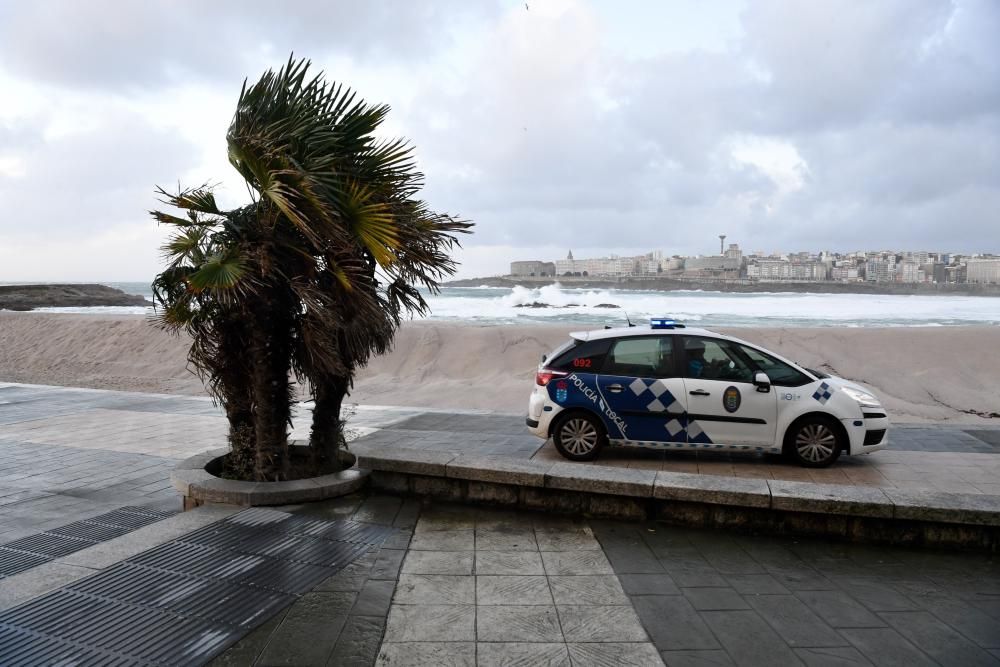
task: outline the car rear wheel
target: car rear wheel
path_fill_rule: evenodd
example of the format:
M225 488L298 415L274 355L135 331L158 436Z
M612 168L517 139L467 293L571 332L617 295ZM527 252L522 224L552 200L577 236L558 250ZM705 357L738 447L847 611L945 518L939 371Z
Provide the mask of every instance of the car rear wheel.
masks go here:
M569 414L559 420L553 427L553 441L557 450L566 458L575 461L586 461L595 459L606 442L605 429L599 420L590 415L578 412Z
M840 430L832 419L817 416L807 418L795 424L786 434L785 453L801 465L805 467L818 468L830 466L838 459L845 444Z

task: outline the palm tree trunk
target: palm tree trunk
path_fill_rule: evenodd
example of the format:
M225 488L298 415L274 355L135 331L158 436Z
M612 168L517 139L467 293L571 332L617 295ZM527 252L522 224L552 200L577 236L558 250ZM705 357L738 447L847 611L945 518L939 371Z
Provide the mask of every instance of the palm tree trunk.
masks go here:
M349 383L347 377L327 376L315 386L313 418L310 440L314 469L338 460L338 452L342 443L341 409L344 398L347 394Z
M252 361L251 377L255 404L254 422L256 442L255 478L259 481L278 481L287 478L290 466L287 432L291 409L289 373L289 331L279 312L277 295L264 293L253 315L252 342L249 350Z

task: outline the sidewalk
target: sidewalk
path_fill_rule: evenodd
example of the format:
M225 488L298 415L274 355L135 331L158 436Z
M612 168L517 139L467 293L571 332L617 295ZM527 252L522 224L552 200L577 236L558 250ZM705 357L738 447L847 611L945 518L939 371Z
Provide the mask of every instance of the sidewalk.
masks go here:
M522 660L529 664L665 664L1000 664L1000 573L995 556L910 550L770 537L755 537L626 521L606 522L433 503L381 494L357 494L337 501L274 509L331 522L347 520L386 528L386 540L304 591L282 592L291 604L279 610L263 607L235 644L213 660L217 665L506 664ZM101 526L100 516L127 506L176 511L180 500L169 486L168 472L178 459L219 445L226 425L210 401L194 398L0 384L0 544L81 521ZM853 485L904 488L906 483L929 485L969 484L968 493L996 493L984 476L1000 480L995 429L897 428L892 450L838 464ZM25 633L4 622L14 607L69 585L80 597L86 578L105 573L164 543L206 539L190 533L225 522L238 508L207 506L138 528L0 579L0 646L25 646ZM514 429L514 416L388 408L360 408L351 424L366 439L355 448L378 445L429 451L456 451L525 460L548 455L539 441ZM609 467L668 469L672 465L694 466L694 472L780 479L803 470L766 459L698 455L650 457L640 454L601 459ZM83 654L106 655L81 634L68 639L72 624L56 622L34 640L38 653L71 640ZM267 563L300 556L257 542L228 547ZM206 585L228 587L231 576L223 570L196 575ZM122 656L122 664L144 664L135 656Z

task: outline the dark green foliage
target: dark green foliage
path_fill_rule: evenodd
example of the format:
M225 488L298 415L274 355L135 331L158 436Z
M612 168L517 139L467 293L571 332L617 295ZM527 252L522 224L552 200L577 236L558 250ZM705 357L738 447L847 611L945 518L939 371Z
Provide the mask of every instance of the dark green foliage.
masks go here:
M168 265L153 283L158 325L191 335L190 362L225 410L230 426L230 474L261 480L281 480L289 475L288 430L296 380L310 392L315 402L310 440L316 471L335 462L343 442L342 401L353 385L355 372L374 354L387 352L403 317L408 313L424 314L428 307L417 287L437 291L439 281L457 268L450 256L458 233L468 233L472 224L433 211L415 197L422 186L422 174L416 171L411 148L402 140L380 140L373 135L390 110L386 105L368 105L343 86L325 84L322 75L307 79L308 62L290 60L282 70L266 73L255 85L243 88L227 137L230 162L246 181L253 202L230 212L219 209L209 186L171 193L158 189L165 202L183 211L182 216L153 211L155 220L176 229L162 248Z

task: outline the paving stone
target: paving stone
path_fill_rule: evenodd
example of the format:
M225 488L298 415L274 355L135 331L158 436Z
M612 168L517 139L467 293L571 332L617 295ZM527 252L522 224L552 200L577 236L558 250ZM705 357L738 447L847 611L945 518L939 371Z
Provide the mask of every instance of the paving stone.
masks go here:
M808 667L854 667L871 665L872 663L860 653L857 649L848 647L840 648L798 648L794 651L801 661Z
M476 528L475 533L475 548L479 550L502 551L538 551L533 529L528 526L515 528Z
M924 607L945 623L982 647L990 649L995 648L1000 649L1000 626L993 617L962 601L947 598L931 597L920 600Z
M658 650L713 649L721 648L708 626L686 599L681 596L633 596L631 600L646 630Z
M870 612L861 604L842 591L801 591L796 593L797 597L808 606L829 625L834 628L847 627L884 627L885 623Z
M476 667L476 645L472 642L412 642L396 643L384 642L381 647L376 663L380 667L425 667L429 665L440 665L450 667Z
M614 574L614 570L603 552L587 551L571 551L569 552L541 552L541 557L544 564L545 573L549 575L583 575Z
M356 592L361 590L369 578L373 565L372 563L359 563L356 561L345 567L336 574L330 577L315 588L313 590L322 591L352 591Z
M728 584L727 580L713 568L707 566L696 568L671 568L668 561L660 561L664 564L664 568L668 573L671 578L678 587L688 588L699 587L726 587Z
M95 573L97 570L56 562L47 562L30 569L8 577L0 577L0 611L11 608L33 598L37 597Z
M477 667L508 667L516 665L528 665L546 667L570 667L569 653L565 644L559 643L478 643L477 648Z
M798 659L785 642L754 611L711 611L702 613L702 617L730 655L735 658L738 664L757 665L799 664Z
M604 546L604 551L615 572L619 574L649 574L662 573L664 569L660 562L648 547L644 544L619 546L614 544Z
M582 576L549 576L549 583L553 599L557 605L626 605L630 604L617 578L613 575L584 575Z
M729 583L732 588L742 595L757 595L780 594L787 594L789 591L782 585L775 578L768 574L743 574L741 575L726 575L725 578Z
M408 552L404 550L382 549L379 552L370 574L370 578L375 579L396 579L405 556L412 552Z
M680 595L680 591L669 575L665 574L621 574L617 576L626 595Z
M598 550L602 549L599 543L595 538L590 528L585 526L552 528L535 526L535 532L536 542L540 551L555 551Z
M470 530L476 528L476 513L473 508L461 506L447 509L437 505L423 511L420 519L415 529L415 533L432 532L446 530Z
M563 642L563 637L555 607L544 605L511 605L507 606L477 606L476 611L476 632L480 642Z
M272 634L284 618L286 612L283 610L242 638L234 645L208 663L208 667L243 667L254 664L256 660L264 650Z
M674 651L661 651L660 656L667 667L728 667L735 664L724 650L676 650Z
M981 665L995 665L997 661L984 650L927 612L885 612L880 614L889 624L894 629L918 648L935 660L944 665L976 666ZM1000 622L995 628L1000 642Z
M836 584L846 593L872 611L902 611L917 610L918 606L911 599L895 590L888 584L872 578L860 579L851 578L850 580L835 580Z
M449 552L431 551L408 551L401 572L406 574L445 575L471 575L473 571L474 553L454 551Z
M891 628L858 628L839 630L842 635L875 665L891 667L924 667L938 664Z
M655 648L649 642L635 643L607 642L605 643L573 643L567 644L572 663L576 667L617 667L621 666L636 667L655 667L663 664Z
M698 588L685 588L681 589L684 595L696 610L700 611L719 610L741 610L750 608L744 599L732 588L719 588L702 587Z
M473 529L465 529L461 530L445 530L415 533L410 543L410 550L445 551L473 551L475 547L475 538Z
M811 611L802 601L791 595L755 595L744 598L749 604L791 647L831 647L846 646L847 642L821 618Z
M354 615L371 616L379 616L384 617L388 612L392 599L395 582L391 580L372 580L367 581L360 590L355 603L350 613Z
M394 603L419 605L424 604L438 605L447 604L476 604L476 580L471 576L401 574L392 598Z
M459 642L474 641L476 637L476 607L471 605L402 605L394 604L390 608L384 642Z
M280 625L275 629L257 663L263 665L287 665L295 667L318 665L324 667L346 621L348 612L356 599L353 593L336 593L308 593L297 600L288 611Z
M476 580L476 603L480 605L553 605L553 599L547 578L543 576L509 576L477 575Z
M643 642L649 640L637 614L631 606L563 605L557 605L562 632L568 642Z
M385 617L350 615L327 663L327 667L368 667L374 664L378 653L385 625Z
M538 552L512 552L480 551L475 553L475 574L480 575L541 575L546 573L541 556Z
M823 575L813 568L803 565L797 566L780 566L776 567L764 566L769 574L782 585L791 591L826 590L837 590L836 585Z

